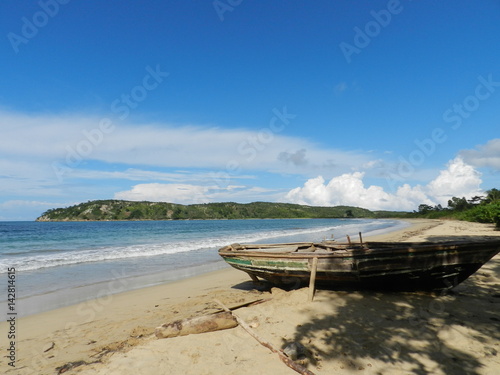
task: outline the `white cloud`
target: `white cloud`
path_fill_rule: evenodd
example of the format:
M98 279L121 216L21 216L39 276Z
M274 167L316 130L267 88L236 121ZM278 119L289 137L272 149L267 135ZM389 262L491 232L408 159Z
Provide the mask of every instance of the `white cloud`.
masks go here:
M212 183L217 180L217 176L210 172L185 171L169 172L164 172L138 169L136 168L128 168L123 171L108 171L86 170L82 169L71 172L71 177L90 179L119 179L135 181L148 181L152 180L157 181L182 182L204 182L211 181ZM255 179L255 176L239 174L237 175L230 175L231 179Z
M114 198L119 199L137 201L149 201L170 202L183 204L186 203L202 203L208 201L205 195L208 190L208 188L201 186L186 184L172 184L151 183L147 184L140 184L136 185L130 190L116 193Z
M150 124L134 123L106 122L105 118L70 115L53 116L41 115L30 116L4 112L0 112L0 126L3 132L0 142L0 156L12 161L18 158L28 158L44 163L49 167L56 162L58 167L72 170L79 169L88 161L125 164L130 166L180 168L214 169L224 171L234 169L259 170L310 175L315 171L329 174L345 172L370 161L369 157L362 152L350 152L334 149L327 149L305 139L286 135L286 129L266 127L256 130L232 128L232 129L202 126L155 123ZM304 157L307 152L307 163Z
M423 203L432 205L439 204L447 207L447 202L452 196L471 197L482 193L479 187L481 183L480 174L472 167L464 163L462 158L458 157L449 162L446 170L441 171L439 175L426 186L417 185L413 187L407 184L398 187L395 193L388 193L380 186L373 185L366 187L363 181L364 173L357 172L344 174L333 178L326 184L322 176L307 180L303 187L298 187L288 192L285 197L286 201L303 204L330 206L341 205L351 205L376 210L413 210Z
M9 199L43 200L53 196L76 199L116 193L115 198L135 200L167 201L185 203L196 201L228 201L283 200L283 191L240 185L250 179L257 180L262 172L284 175L302 175L309 179L304 186L288 191L287 199L299 203L324 205L347 204L379 209L413 209L420 203L446 203L447 194L460 196L479 191L480 175L469 165L500 167L499 156L500 140L493 140L475 150L461 152L468 164L456 160L427 186L401 185L392 193L377 185L364 186L365 177L383 176L391 161L378 159L378 154L362 151L347 151L321 146L306 139L287 135L287 128L274 132L266 126L256 130L161 123L140 124L112 122L106 126L103 118L77 115L23 115L0 111L0 125L2 132L0 139L0 194ZM54 169L55 162L65 168L62 181ZM131 188L120 180L136 181L137 185ZM426 176L420 180L428 181L431 177ZM415 174L429 172L420 169Z
M39 160L26 161L21 158L10 159L2 159L0 156L0 195L6 196L11 195L17 195L21 193L39 196L53 196L61 194L62 189L56 177L52 172L50 165Z
M439 176L432 181L427 186L427 190L428 194L441 204L447 203L450 198L454 196L460 197L464 196L469 198L483 193L480 187L482 181L481 178L481 174L472 167L464 162L461 157L458 157L449 162L447 169L440 172Z
M500 138L496 138L498 139L493 139L483 145L479 145L476 149L468 150L464 150L460 152L460 155L467 163L476 167L489 167L495 170L500 171Z
M157 123L148 124L138 123L106 122L106 118L76 115L25 115L0 110L0 126L2 133L0 140L0 194L7 198L38 199L42 196L79 197L91 197L108 192L104 189L96 189L107 179L107 190L118 191L110 185L109 180L130 180L144 183L155 182L168 182L176 184L207 185L225 185L256 178L260 172L294 175L312 176L320 174L330 176L354 170L359 166L368 165L372 157L361 152L353 152L322 147L306 139L286 135L286 129L273 132L271 125L257 130ZM237 195L234 191L234 199L250 197L241 192Z
M275 200L278 194L276 190L257 187L250 187L239 185L218 186L214 185L174 184L152 183L134 185L130 190L115 193L114 199L138 201L171 202L172 203L186 204L231 201L247 202L259 200Z

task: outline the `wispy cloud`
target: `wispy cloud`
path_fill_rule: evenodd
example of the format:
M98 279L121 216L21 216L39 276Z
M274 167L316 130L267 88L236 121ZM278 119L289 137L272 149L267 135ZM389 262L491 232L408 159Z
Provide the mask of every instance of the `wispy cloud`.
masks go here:
M71 115L23 115L0 111L0 125L4 131L0 141L0 192L5 200L30 202L58 199L65 202L80 196L82 200L114 197L118 199L164 201L183 203L225 201L233 200L243 202L258 200L276 201L285 200L298 203L328 205L347 204L376 209L390 209L413 210L421 203L444 204L448 196L480 192L481 175L473 168L487 166L500 169L499 153L500 140L495 139L473 150L465 150L442 171L426 168L418 168L412 181L403 181L390 193L377 184L365 186L365 178L385 180L385 176L394 164L394 156L366 150L350 151L322 146L304 138L288 135L286 131L276 132L238 128L160 123L137 123L115 124L112 132L100 132L103 119L98 117ZM309 179L303 186L291 189L289 176ZM279 176L279 182L264 183L263 176ZM54 166L62 167L63 178L57 175Z
M461 157L468 163L476 167L486 167L494 169L492 170L500 171L500 138L496 138L489 141L485 144L476 146L476 149L468 150L462 150L460 153Z
M328 169L327 173L340 173L369 162L372 157L361 152L349 152L333 148L327 149L300 137L287 136L283 133L264 133L260 130L189 125L129 123L117 126L109 133L100 132L99 127L103 120L97 117L81 117L74 115L51 116L41 115L31 116L0 112L0 124L4 132L0 142L0 157L8 164L12 160L35 160L36 169L23 171L23 175L43 174L46 178L67 178L73 171L82 170L89 176L87 162L92 161L103 163L124 165L130 171L125 174L131 176L130 168L140 169L155 168L192 168L228 172L235 175L245 171L271 171L279 173L308 174ZM46 173L52 169L51 176ZM307 164L304 157L307 152Z
M190 170L175 172L164 172L133 168L128 168L122 171L90 170L83 169L72 172L72 176L76 178L86 179L90 180L111 179L135 181L157 181L180 182L205 182L215 179L212 173L205 171ZM249 180L257 179L255 175L243 174L239 174L231 177L236 180L242 179Z

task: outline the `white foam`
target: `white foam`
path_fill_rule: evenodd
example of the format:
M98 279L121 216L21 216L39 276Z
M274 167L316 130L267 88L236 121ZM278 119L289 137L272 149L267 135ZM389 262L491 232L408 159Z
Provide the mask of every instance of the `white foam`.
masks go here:
M127 246L106 247L93 249L70 251L61 251L57 253L41 254L33 256L24 256L12 258L8 261L8 267L14 267L19 271L31 271L45 268L95 262L109 261L114 260L147 257L179 253L204 249L217 248L222 247L230 243L241 242L249 243L277 237L311 234L331 230L339 227L333 226L307 229L283 230L276 230L272 231L227 237L223 236L192 240L150 244L142 244ZM7 265L5 260L0 260L0 269L6 269Z

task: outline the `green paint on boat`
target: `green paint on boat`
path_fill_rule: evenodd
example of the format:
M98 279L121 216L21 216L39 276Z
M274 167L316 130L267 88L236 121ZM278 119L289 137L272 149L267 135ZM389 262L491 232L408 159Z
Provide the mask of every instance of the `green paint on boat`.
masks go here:
M308 264L304 262L297 262L277 260L276 261L268 260L253 260L234 258L225 258L226 262L234 264L245 265L249 265L263 267L267 267L285 269L293 269L308 270Z
M308 268L307 263L300 262L284 261L261 260L254 260L251 265L258 266L271 267L275 268L286 269L296 269L307 270Z
M252 262L249 260L240 259L232 258L225 258L226 262L229 263L237 264L248 265L252 265Z

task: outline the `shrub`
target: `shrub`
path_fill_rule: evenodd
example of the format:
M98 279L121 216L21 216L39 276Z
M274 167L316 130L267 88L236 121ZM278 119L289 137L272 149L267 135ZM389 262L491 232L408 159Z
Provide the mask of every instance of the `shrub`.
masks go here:
M461 218L468 221L474 221L484 223L495 223L500 229L500 203L494 203L492 204L484 205L480 205L473 208L465 212L461 216Z

